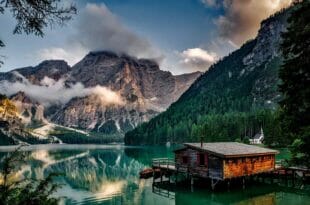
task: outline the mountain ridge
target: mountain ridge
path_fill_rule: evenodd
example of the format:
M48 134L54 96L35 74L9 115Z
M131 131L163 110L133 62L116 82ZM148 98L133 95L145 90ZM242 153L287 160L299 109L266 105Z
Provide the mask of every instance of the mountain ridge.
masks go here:
M142 124L125 135L125 143L130 145L145 144L163 144L168 141L177 143L181 143L185 141L201 141L200 137L204 137L206 141L233 141L238 139L251 137L263 127L266 131L266 135L271 135L270 121L274 121L274 117L272 113L276 108L278 102L281 98L277 86L279 82L278 73L282 60L281 54L279 50L281 39L281 33L286 30L287 23L287 19L292 9L292 7L275 14L262 22L258 34L256 38L247 42L238 49L211 66L207 72L202 75L164 112L152 119L147 123Z
M90 52L76 64L71 67L64 60L45 60L36 66L20 68L4 73L0 73L0 86L7 95L11 96L12 101L17 104L21 113L28 113L26 122L30 123L34 120L44 122L51 122L63 126L75 128L103 134L116 134L120 136L137 125L150 119L159 113L163 111L182 94L201 73L197 72L181 75L174 76L171 72L161 70L157 62L149 59L139 59L125 55L119 55L109 51L98 51L94 52Z

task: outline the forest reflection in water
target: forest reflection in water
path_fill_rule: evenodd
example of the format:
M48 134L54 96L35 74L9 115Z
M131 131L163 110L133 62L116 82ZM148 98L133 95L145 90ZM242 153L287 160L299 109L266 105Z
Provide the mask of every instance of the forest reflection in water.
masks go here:
M248 187L244 190L240 189L233 190L229 192L213 192L206 188L196 188L192 191L189 186L183 185L174 186L170 187L152 186L152 179L145 180L139 179L139 171L149 166L152 158L163 157L173 157L173 148L159 147L126 147L122 145L43 145L39 146L28 146L23 150L26 154L26 160L30 163L25 164L21 167L19 172L25 176L38 179L43 177L52 172L64 174L55 180L64 185L55 195L62 197L61 204L143 204L147 205L164 204L175 204L179 205L196 204L214 204L259 205L292 204L303 205L310 204L310 197L308 193L297 193L287 189L281 188L275 185L267 185L261 184ZM0 147L0 158L4 157L6 153L12 151L14 148ZM168 191L170 195L163 194Z

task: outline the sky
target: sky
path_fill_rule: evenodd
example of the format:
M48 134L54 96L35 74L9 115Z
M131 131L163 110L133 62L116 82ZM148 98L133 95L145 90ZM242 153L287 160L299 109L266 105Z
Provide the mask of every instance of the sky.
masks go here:
M0 50L0 55L4 56L4 64L0 69L3 72L22 67L38 65L42 60L57 59L64 59L71 67L80 60L90 51L109 50L120 54L124 53L139 58L148 58L156 60L162 70L167 70L175 74L187 73L197 71L205 71L219 59L240 47L244 42L255 37L259 29L261 21L277 11L292 4L290 0L158 0L73 0L62 0L73 2L79 11L64 27L57 26L45 28L45 34L43 38L32 35L13 35L13 30L16 22L8 11L0 15L0 39L7 45Z

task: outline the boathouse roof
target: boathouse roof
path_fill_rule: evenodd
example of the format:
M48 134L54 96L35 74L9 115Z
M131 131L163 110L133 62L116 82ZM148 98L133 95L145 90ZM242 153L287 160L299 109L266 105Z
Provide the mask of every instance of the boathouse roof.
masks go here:
M185 148L187 147L190 148L210 153L216 156L218 156L224 158L242 157L247 156L256 156L261 155L276 154L279 152L278 151L271 149L259 147L257 146L234 142L217 142L213 143L203 143L201 147L201 143L184 143ZM176 152L179 151L177 149ZM180 150L185 149L183 148Z

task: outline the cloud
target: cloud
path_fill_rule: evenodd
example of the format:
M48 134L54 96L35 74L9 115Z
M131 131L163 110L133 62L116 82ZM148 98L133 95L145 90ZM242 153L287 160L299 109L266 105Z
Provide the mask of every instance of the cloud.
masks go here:
M196 70L205 71L213 64L217 61L218 57L215 52L210 52L200 48L192 48L185 50L180 53L181 59L182 57L181 64L184 65L186 67L191 69L192 70Z
M79 47L73 46L75 47L67 48L68 49L57 47L45 48L38 51L37 54L40 60L53 59L63 59L71 66L78 62L79 61L84 57L87 52L85 48L79 46Z
M237 47L243 44L245 41L255 37L257 33L260 26L260 22L274 13L284 8L289 6L292 2L292 0L226 0L222 1L216 0L205 0L204 3L208 6L220 5L224 10L224 15L219 16L215 21L216 25L218 26L219 32L220 37L229 41L233 45Z
M151 58L158 57L158 53L148 40L136 34L123 25L117 17L103 4L99 5L93 4L87 4L85 9L80 18L79 23L77 27L78 30L76 39L77 38L83 45L87 45L91 50L99 50L103 49L110 50L117 52L121 52L138 57L146 57Z
M78 62L86 53L90 51L107 50L115 52L119 54L123 53L140 58L149 58L157 60L162 60L163 56L160 51L151 44L147 39L140 36L132 31L123 24L116 15L111 12L105 4L94 4L88 3L77 18L76 24L74 26L74 31L68 38L66 45L59 47L47 48L39 51L39 55L41 59L58 58L62 58L68 61L71 65Z
M105 87L99 86L85 88L83 84L79 83L68 85L65 83L65 79L61 79L57 81L46 76L45 76L40 83L40 85L36 85L31 83L25 78L23 77L21 82L15 82L1 81L0 86L1 92L9 96L17 93L20 91L25 92L27 96L36 101L46 106L57 104L65 104L75 97L79 97L92 96L99 100L104 105L108 105L113 104L120 105L124 104L122 97L118 93L111 90ZM14 74L21 76L23 76L16 72Z
M208 7L213 7L218 5L218 1L216 0L202 0L200 1Z

